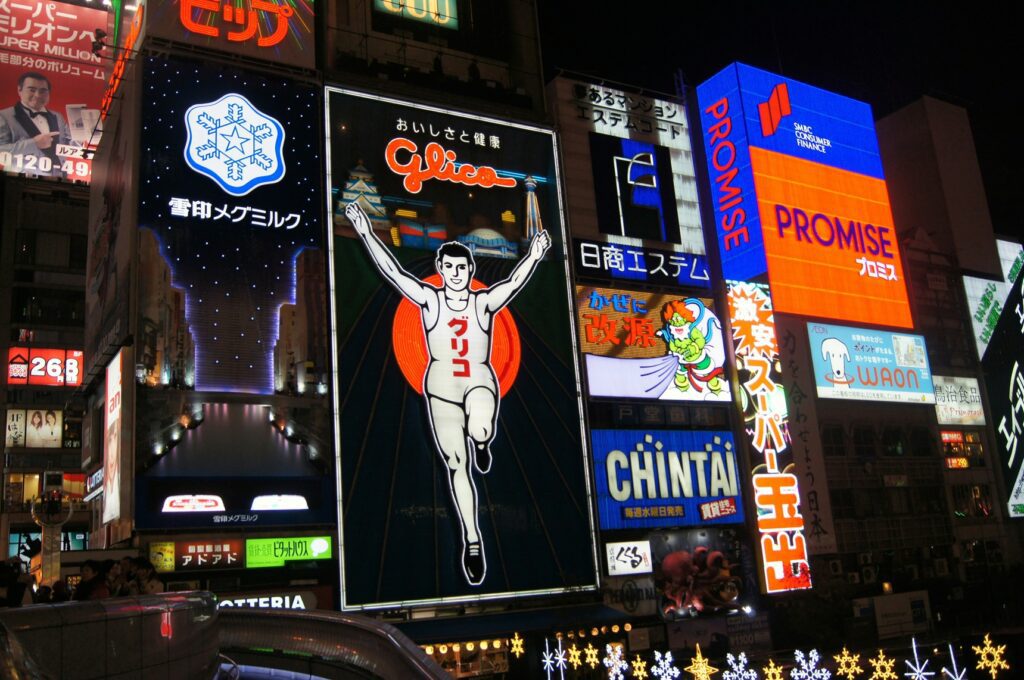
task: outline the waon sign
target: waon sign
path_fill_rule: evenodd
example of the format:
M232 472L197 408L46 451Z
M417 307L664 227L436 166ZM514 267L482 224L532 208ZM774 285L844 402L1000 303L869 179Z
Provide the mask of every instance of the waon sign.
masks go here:
M225 51L252 58L262 59L304 68L313 68L315 57L314 27L315 7L313 0L148 0L146 10L149 14L145 31L148 35L207 48Z
M20 347L10 347L8 355L7 378L8 385L25 385L59 387L64 386L75 387L80 385L83 356L82 350L47 349Z

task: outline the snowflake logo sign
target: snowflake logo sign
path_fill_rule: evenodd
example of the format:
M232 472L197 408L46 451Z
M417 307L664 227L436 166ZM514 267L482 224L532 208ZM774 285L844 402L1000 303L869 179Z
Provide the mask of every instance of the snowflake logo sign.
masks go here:
M283 151L286 131L278 121L255 108L244 96L232 92L211 103L193 105L186 111L185 118L187 141L184 154L187 164L195 171L212 179L227 193L234 196L244 196L259 186L278 182L285 174Z

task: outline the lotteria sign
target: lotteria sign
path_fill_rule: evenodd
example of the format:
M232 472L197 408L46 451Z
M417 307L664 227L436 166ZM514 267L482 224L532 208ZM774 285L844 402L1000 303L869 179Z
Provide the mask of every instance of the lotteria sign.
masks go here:
M733 64L697 88L723 271L728 280L750 281L768 274L776 311L906 328L912 326L904 276L870 105L740 64Z

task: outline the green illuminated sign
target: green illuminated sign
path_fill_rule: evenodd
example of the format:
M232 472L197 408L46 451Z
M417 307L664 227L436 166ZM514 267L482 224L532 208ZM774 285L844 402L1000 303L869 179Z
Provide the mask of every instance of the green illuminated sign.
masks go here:
M246 539L246 568L252 568L279 567L290 561L323 560L332 559L332 544L330 536L311 536L307 537L296 537L253 539Z
M442 27L457 30L458 26L458 17L457 0L374 0L374 8L380 12Z

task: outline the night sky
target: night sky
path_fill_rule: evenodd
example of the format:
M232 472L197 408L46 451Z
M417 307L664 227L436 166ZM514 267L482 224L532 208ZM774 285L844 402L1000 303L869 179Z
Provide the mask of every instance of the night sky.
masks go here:
M927 94L968 109L996 233L1024 239L1024 223L1012 208L1021 173L1013 160L1022 145L1010 118L1017 110L1020 55L1009 50L1017 44L1019 24L1004 9L975 2L929 6L919 3L749 3L735 2L630 3L608 6L552 0L538 2L544 64L548 78L561 69L667 92L675 92L674 75L680 69L687 86L694 87L735 60L870 103L877 119Z

